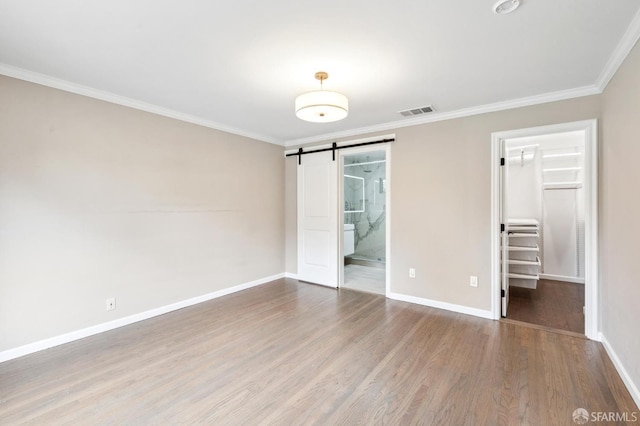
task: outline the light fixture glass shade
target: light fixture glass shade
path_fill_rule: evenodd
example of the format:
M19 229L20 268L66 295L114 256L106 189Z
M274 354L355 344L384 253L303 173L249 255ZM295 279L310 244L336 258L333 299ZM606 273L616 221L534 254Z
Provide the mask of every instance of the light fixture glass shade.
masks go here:
M337 121L345 118L348 114L348 101L347 97L339 93L330 91L321 90L304 93L298 96L295 101L295 109L297 117L306 121L322 123Z

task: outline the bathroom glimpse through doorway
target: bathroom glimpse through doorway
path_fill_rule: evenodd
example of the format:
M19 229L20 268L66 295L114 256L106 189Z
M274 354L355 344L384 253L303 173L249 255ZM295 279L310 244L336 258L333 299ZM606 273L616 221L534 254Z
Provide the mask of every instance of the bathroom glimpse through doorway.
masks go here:
M360 291L383 295L387 294L388 198L388 148L376 148L345 150L341 155L340 201L342 222L340 274L340 287Z

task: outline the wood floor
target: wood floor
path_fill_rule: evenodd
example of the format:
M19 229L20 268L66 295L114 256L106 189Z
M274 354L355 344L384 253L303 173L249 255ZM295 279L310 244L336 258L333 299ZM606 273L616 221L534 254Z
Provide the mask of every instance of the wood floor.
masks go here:
M548 280L539 280L537 289L527 289L510 286L509 302L507 318L551 328L583 334L585 333L583 307L585 303L585 286L581 284Z
M344 284L341 288L346 288L361 291L383 295L385 295L385 289L386 285L385 280L385 269L377 267L365 266L354 264L348 264L344 266Z
M573 411L580 406L590 411L639 412L600 343L583 339L386 299L382 296L346 290L339 291L289 280L278 281L35 354L0 364L0 424L177 424L379 424L494 424L570 425Z

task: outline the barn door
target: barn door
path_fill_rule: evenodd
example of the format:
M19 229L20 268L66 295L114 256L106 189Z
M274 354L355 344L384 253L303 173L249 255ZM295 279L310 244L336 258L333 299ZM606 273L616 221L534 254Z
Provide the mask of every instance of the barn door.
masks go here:
M329 151L302 156L301 163L298 167L298 280L334 287L338 287L338 208L337 161L333 161L333 153Z

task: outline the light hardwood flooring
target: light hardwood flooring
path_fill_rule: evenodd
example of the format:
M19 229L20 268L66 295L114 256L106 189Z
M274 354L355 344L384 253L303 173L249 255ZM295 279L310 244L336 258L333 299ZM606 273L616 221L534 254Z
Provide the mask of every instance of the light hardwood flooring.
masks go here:
M318 424L322 425L387 424L492 424L570 425L573 411L580 406L590 411L638 412L601 344L583 339L391 300L372 294L327 288L283 279L135 324L0 364L0 424L191 424Z
M372 293L383 295L385 294L385 269L377 267L365 266L354 264L348 264L344 266L344 283L342 288L350 289Z
M583 307L585 303L585 286L581 284L549 280L539 280L538 284L536 289L530 289L514 287L510 287L510 297L507 318L551 328L584 334L584 320Z

